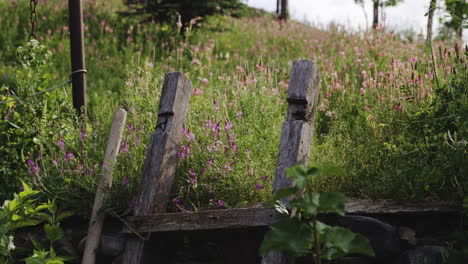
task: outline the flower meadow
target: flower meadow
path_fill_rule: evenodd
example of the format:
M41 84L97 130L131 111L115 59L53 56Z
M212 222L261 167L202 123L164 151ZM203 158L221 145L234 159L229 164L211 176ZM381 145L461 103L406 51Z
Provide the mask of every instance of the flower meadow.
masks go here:
M169 23L155 21L140 15L128 15L119 1L87 1L84 10L86 62L87 66L89 113L86 123L80 123L71 107L70 87L66 86L38 96L27 96L67 80L69 71L68 13L66 5L60 1L46 0L38 4L38 41L28 42L29 12L27 2L0 1L2 33L0 37L0 101L18 97L22 100L0 105L0 146L1 165L0 193L3 199L20 190L21 180L32 184L46 195L84 213L89 211L99 175L113 112L120 106L128 111L127 123L114 173L114 182L108 208L119 213L128 213L134 205L150 135L154 129L164 72L180 71L190 78L194 88L179 150L175 184L171 197L170 210L180 211L253 206L270 198L282 123L285 117L288 82L292 60L311 59L319 66L322 76L320 100L317 113L311 162L337 165L347 174L314 179L315 191L339 191L353 197L426 200L459 200L467 195L468 94L467 49L462 43L449 40L433 42L432 50L424 46L424 39L405 39L383 28L370 32L348 32L335 24L321 29L292 21L283 23L262 12L237 19L221 13L208 17L192 19L185 28L176 21Z

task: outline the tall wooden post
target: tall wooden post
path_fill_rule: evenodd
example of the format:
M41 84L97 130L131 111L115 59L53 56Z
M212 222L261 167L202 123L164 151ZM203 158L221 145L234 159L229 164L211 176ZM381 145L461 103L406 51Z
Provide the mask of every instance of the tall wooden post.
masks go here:
M71 75L72 85L73 105L80 115L86 117L87 112L86 103L86 70L85 66L84 43L83 21L82 4L82 0L69 0L69 20L70 38L71 60L71 67L72 71Z
M318 101L320 89L320 73L315 63L309 60L300 60L293 63L290 81L288 91L288 107L286 120L283 124L276 170L273 186L273 192L276 192L279 188L291 186L295 183L290 179L286 178L286 169L293 166L301 164L306 165L309 160L313 135L316 108ZM280 252L270 252L262 258L262 264L287 264L287 258Z
M134 216L144 216L159 213L165 213L175 173L177 162L177 153L181 140L183 124L188 110L188 105L192 90L192 86L189 79L179 72L171 73L165 75L163 87L160 101L157 124L154 132L151 136L143 171L140 189L134 211ZM124 264L137 264L141 263L143 252L144 241L136 237L132 237L127 242L123 258Z

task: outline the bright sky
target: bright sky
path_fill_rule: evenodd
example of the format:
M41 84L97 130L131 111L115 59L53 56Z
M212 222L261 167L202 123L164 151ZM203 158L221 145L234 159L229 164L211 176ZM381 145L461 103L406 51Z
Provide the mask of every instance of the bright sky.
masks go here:
M318 25L326 25L332 22L348 26L354 29L364 29L366 25L366 21L364 11L361 6L355 4L354 0L289 0L290 13L292 17L298 20L307 22ZM417 33L425 33L427 18L423 15L427 12L429 5L429 0L404 0L404 2L395 7L389 7L384 9L386 18L385 21L387 28L394 29L399 31L411 29ZM243 2L253 7L261 8L268 11L274 12L276 9L276 0L243 0ZM367 26L372 26L372 0L365 0L365 11L367 14ZM437 10L433 28L435 35L439 26L438 19L444 12ZM464 32L465 42L468 38L467 33Z

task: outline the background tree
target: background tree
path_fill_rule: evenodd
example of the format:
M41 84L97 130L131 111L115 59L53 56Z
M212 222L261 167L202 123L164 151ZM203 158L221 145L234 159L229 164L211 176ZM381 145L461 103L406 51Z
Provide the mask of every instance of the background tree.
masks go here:
M431 42L432 38L432 33L433 19L434 13L436 8L437 0L431 0L430 3L427 15L428 15L427 29L426 42L427 46L429 46Z
M277 0L276 3L276 15L279 16L281 3L281 0Z
M152 18L158 21L173 21L177 19L177 14L179 14L181 18L181 22L185 25L187 25L191 19L208 15L218 12L231 12L234 10L240 10L246 6L238 0L212 0L208 1L204 0L145 0L144 7L141 11L150 13ZM130 0L128 4L132 3Z
M465 0L445 0L446 9L450 16L450 20L445 22L444 25L448 28L454 30L459 38L462 39L463 33L463 29L468 27L467 21L468 17L468 2Z
M288 16L288 0L281 0L281 8L280 19L285 20L287 20Z
M402 0L372 0L373 6L373 21L372 25L373 29L376 29L379 24L379 8L392 6L396 6L399 3L404 1ZM364 2L364 0L355 0L355 2L359 4L363 4Z

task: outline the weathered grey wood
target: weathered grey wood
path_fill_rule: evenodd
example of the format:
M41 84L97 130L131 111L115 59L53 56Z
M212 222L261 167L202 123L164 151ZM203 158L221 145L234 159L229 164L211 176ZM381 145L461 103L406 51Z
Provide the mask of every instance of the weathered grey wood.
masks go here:
M280 263L287 263L287 257L281 252L275 251L271 251L264 256L262 258L261 264L265 264Z
M292 68L288 90L288 108L286 122L283 124L278 157L272 191L274 192L283 187L293 186L292 180L287 178L285 174L287 168L301 164L306 164L309 159L312 141L315 117L316 106L318 102L320 87L320 74L318 68L315 63L309 60L300 60L294 62ZM284 264L288 262L286 258L281 252L270 252L262 258L262 264Z
M173 182L177 160L177 153L181 139L181 132L188 108L188 104L192 91L192 86L189 79L179 72L169 73L165 75L158 113L158 118L155 131L151 136L143 171L142 176L141 185L134 211L134 216L143 216L155 213L164 213L166 210L168 198ZM124 264L135 264L139 263L143 252L144 241L138 238L134 237L127 242L124 257Z
M288 109L286 121L283 125L279 149L277 164L273 186L273 192L282 187L292 186L292 181L286 178L285 171L288 168L300 164L306 164L309 159L313 133L315 116L315 111L318 100L320 89L320 73L313 61L307 60L300 60L293 63L288 91Z
M112 184L113 178L113 168L116 162L121 142L123 132L126 121L127 112L123 109L119 108L114 114L113 120L108 141L103 164L101 178L96 193L92 213L82 260L82 264L94 264L96 260L96 256L105 217L104 213L101 210L103 206L105 197Z
M239 208L237 209L211 210L197 212L181 213L174 213L156 214L148 216L142 216L128 217L127 222L133 227L123 229L123 233L132 233L131 229L140 233L151 232L180 231L205 230L243 228L261 226L266 226L278 220L280 215L274 208Z
M128 233L136 231L140 233L151 232L182 231L224 229L267 226L275 222L281 216L274 208L239 208L237 209L213 210L184 213L173 213L157 214L149 216L135 216L125 219L131 228L126 228L121 232ZM373 216L390 215L399 215L404 214L410 216L444 214L442 213L456 214L460 213L462 209L460 205L448 203L422 203L402 202L387 200L352 199L344 205L347 213L352 214Z
M451 213L455 214L460 213L462 209L460 204L448 202L414 202L402 201L384 200L352 199L345 204L345 209L348 214L374 215L382 215L391 214L400 215L404 214L409 215L425 215Z

